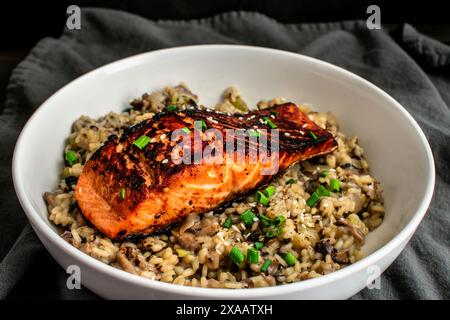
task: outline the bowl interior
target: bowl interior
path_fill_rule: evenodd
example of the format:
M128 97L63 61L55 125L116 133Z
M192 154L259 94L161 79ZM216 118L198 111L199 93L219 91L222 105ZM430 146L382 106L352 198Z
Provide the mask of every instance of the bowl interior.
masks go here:
M258 100L282 97L295 102L312 104L313 109L334 112L345 134L358 136L371 165L372 174L380 181L384 190L386 214L383 224L375 231L370 234L366 244L366 254L370 253L387 243L413 218L424 199L429 188L431 174L430 159L422 134L412 119L395 101L380 90L359 78L336 67L307 57L272 50L229 46L198 46L160 51L144 54L114 63L92 72L66 86L46 102L31 119L23 133L16 150L15 184L24 191L22 196L35 210L27 215L38 216L49 225L46 208L42 196L45 191L53 190L58 182L63 156L63 147L70 130L72 122L82 115L99 116L111 111L119 111L126 108L129 100L146 92L184 81L199 96L202 103L207 105L216 103L225 88L231 85L237 86L249 102L254 105Z

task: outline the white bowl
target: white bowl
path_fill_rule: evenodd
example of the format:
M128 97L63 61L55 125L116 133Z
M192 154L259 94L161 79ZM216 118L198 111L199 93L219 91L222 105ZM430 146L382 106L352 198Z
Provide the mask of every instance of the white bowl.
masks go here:
M218 45L207 45L167 49L142 54L106 65L75 80L50 97L34 114L23 129L16 145L13 162L14 185L21 204L34 230L49 252L64 269L73 264L80 266L82 284L104 298L239 299L311 299L348 298L366 286L371 276L386 269L399 254L413 234L424 215L432 197L435 175L434 162L428 142L419 126L403 107L387 94L369 82L341 68L309 57L277 50L242 46ZM211 289L186 287L145 279L107 265L83 253L63 240L49 221L42 193L55 189L62 164L63 148L73 122L81 115L100 116L112 110L119 111L125 108L129 100L142 94L183 80L198 94L203 104L212 104L217 102L225 87L236 85L250 103L255 104L258 100L282 96L294 102L309 103L317 110L331 110L337 117L344 133L358 136L370 162L373 175L381 181L385 197L386 215L383 224L369 235L365 247L367 256L356 263L331 274L314 279L268 288L242 289Z

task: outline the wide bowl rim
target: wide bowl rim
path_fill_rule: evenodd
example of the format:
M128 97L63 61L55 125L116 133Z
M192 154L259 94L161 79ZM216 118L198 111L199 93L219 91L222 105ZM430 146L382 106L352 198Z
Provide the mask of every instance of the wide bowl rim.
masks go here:
M435 169L432 151L423 131L408 111L393 98L384 91L365 79L347 70L327 62L311 57L278 49L241 45L232 45L208 44L176 47L157 50L142 53L109 63L93 70L75 79L62 87L53 94L36 109L23 128L15 145L12 164L12 172L14 187L20 203L26 214L28 219L39 237L44 237L73 260L80 261L85 265L109 276L147 289L160 291L171 294L189 296L196 298L220 299L227 298L238 299L250 296L254 298L269 298L273 296L308 290L342 279L367 268L386 256L400 246L410 238L426 213L432 198L435 181ZM26 146L25 140L30 131L33 124L57 95L72 85L107 69L116 67L121 64L126 64L134 59L136 63L150 55L162 55L176 51L185 51L188 50L236 50L236 52L243 50L275 55L283 55L296 58L311 63L318 64L357 82L365 86L367 90L372 90L390 102L414 128L425 152L426 160L429 170L426 189L418 208L409 222L397 235L380 248L353 264L334 272L317 278L265 288L227 289L189 287L147 279L110 266L84 253L63 240L39 214L32 206L26 194L24 187L24 180L21 174L20 166L23 150Z

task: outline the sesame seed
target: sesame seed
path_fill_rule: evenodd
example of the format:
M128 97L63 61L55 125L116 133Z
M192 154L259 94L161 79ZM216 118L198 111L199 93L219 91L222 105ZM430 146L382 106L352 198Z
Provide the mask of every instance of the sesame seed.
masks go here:
M290 136L290 133L289 132L285 132L284 135L286 136Z
M237 119L242 120L243 120L243 117L240 117Z
M207 120L213 123L217 123L216 124L219 122L211 117L207 117Z
M270 118L275 119L275 116L273 114L269 116L272 117Z
M165 160L162 160L163 165L164 164L168 163L168 159L163 159Z
M166 137L166 134L162 134L160 137L160 140L162 140L166 139L167 135Z
M305 128L307 125L307 123L306 123L302 125L302 128Z

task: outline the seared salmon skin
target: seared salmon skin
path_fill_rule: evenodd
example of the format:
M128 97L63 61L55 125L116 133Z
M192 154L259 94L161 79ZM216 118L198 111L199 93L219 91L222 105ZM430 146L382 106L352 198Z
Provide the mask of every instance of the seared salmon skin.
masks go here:
M198 109L158 113L153 117L125 130L121 136L112 135L85 164L75 189L75 198L84 216L107 237L116 240L129 239L148 235L163 230L191 214L199 214L220 208L228 202L251 193L272 181L279 174L297 162L333 151L337 146L335 139L328 131L319 127L293 103L286 103L268 109L233 115ZM198 160L199 151L204 152L209 148L212 161ZM250 152L260 147L263 141L269 141L266 153ZM246 134L231 133L244 129ZM276 143L278 148L269 148ZM230 149L230 140L234 147ZM180 161L188 158L192 161ZM179 144L182 139L185 145Z

